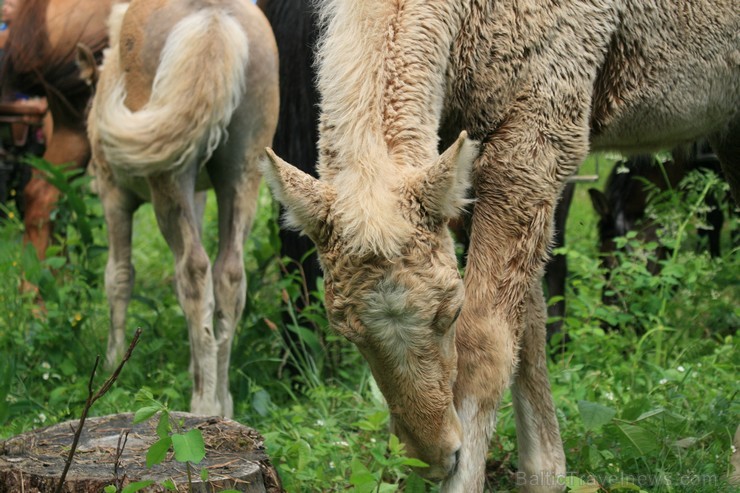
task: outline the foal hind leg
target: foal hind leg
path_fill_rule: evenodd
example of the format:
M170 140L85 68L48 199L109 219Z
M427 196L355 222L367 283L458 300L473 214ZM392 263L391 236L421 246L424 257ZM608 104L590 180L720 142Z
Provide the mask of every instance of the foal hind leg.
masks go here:
M141 202L124 190L99 178L99 191L104 211L108 234L108 257L105 273L105 289L109 304L110 316L110 327L106 357L106 367L111 370L119 363L123 355L125 344L125 336L126 314L132 293L135 275L131 259L132 225L133 214Z
M215 306L215 316L214 321L217 346L217 398L221 405L224 416L231 417L233 413L233 402L229 387L229 376L230 356L234 333L243 312L246 300L246 279L243 257L243 244L250 231L256 209L260 176L257 170L256 159L252 159L249 163L247 170L242 172L234 179L230 179L233 172L223 170L210 172L218 204L219 240L219 250L214 264L213 275ZM239 169L245 166L241 163L235 163L234 168Z
M159 227L175 257L175 283L177 296L187 322L190 343L193 383L191 412L202 415L221 415L222 411L216 396L217 371L216 367L217 343L213 328L214 299L210 261L200 239L196 207L194 199L194 176L186 172L176 177L166 175L149 178L153 206Z

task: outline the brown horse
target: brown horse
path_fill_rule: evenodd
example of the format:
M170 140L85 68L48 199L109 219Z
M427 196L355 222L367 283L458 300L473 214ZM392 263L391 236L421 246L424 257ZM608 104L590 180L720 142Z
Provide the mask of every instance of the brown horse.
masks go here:
M591 149L656 150L708 135L737 198L740 191L739 144L740 140L740 15L736 0L697 0L680 4L667 0L542 1L526 0L324 0L320 9L326 31L319 45L319 88L321 99L318 181L270 154L265 170L274 192L288 210L289 222L313 238L325 273L327 315L333 327L354 343L365 357L389 405L393 432L406 443L408 452L428 463L427 475L444 480L443 491L472 492L483 490L485 460L501 396L511 385L516 418L522 491L556 491L565 489L557 477L566 474L565 457L548 379L545 351L545 309L540 280L546 260L554 210L566 179L575 171ZM470 249L462 283L447 222L466 202L466 187L471 181L475 196ZM465 130L481 145L470 143Z
M9 94L14 91L46 97L53 122L53 132L47 142L44 158L53 164L69 164L83 168L89 160L90 149L85 130L85 109L91 95L90 87L81 80L75 60L77 43L85 43L99 57L107 43L106 22L113 0L22 0L6 45L2 72L3 94ZM25 210L24 220L25 224L24 241L33 245L39 257L43 259L52 233L50 214L58 199L59 191L45 180L41 174L35 172L24 190Z
M188 325L194 385L190 409L195 413L232 416L233 404L227 380L233 334L245 306L246 288L242 248L256 211L260 175L257 163L272 140L278 117L278 69L277 50L270 26L258 8L245 0L136 0L115 6L110 21L111 48L107 52L87 122L92 151L91 167L108 226L109 256L105 274L106 291L111 307L111 325L107 356L109 366L118 361L123 354L126 314L133 287L134 273L131 257L132 214L144 200L151 200L160 229L175 256L175 282L177 295ZM196 192L213 187L218 204L219 252L212 266L201 241L200 214Z

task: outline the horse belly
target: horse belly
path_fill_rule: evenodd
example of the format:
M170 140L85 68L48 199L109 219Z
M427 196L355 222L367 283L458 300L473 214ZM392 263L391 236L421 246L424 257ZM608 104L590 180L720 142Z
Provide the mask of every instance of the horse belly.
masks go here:
M739 115L740 103L740 38L736 35L740 27L740 17L737 12L723 12L729 2L717 2L714 7L707 3L703 13L668 10L666 6L658 12L640 11L636 18L625 21L627 25L615 33L605 60L595 81L592 101L591 144L594 149L613 149L627 151L643 151L664 148L716 132Z

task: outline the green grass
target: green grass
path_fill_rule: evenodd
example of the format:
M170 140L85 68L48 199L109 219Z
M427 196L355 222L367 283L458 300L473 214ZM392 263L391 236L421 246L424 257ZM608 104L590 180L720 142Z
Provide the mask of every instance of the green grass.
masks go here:
M657 279L647 275L639 259L651 252L639 243L610 286L624 295L626 309L602 306L600 296L605 282L596 253L596 221L586 191L590 184L578 185L568 223L566 252L570 269L565 326L573 341L565 353L550 361L551 380L568 463L572 491L596 491L597 486L578 483L593 480L605 491L630 491L628 483L650 492L728 492L723 480L730 471L731 438L738 423L738 344L736 332L740 318L737 250L732 250L726 233L723 258L713 259L695 249L694 219L681 207L670 207L676 218L686 220L685 237ZM297 281L280 277L276 213L267 190L261 189L260 212L245 252L248 277L248 303L234 343L231 378L237 420L260 430L288 491L437 491L410 472L401 446L392 441L388 454L387 411L365 363L350 343L330 332L319 304L296 316L293 330L300 334L301 346L293 366L302 370L297 374L285 371L286 346L278 331L300 292ZM106 236L98 200L84 192L84 178L70 186L76 198L60 203L58 231L65 231L42 264L20 242L22 227L16 217L0 226L0 359L0 437L8 437L30 429L78 417L86 397L88 377L96 354L104 354L108 327L108 309L103 290ZM143 388L171 409L188 410L190 389L189 360L185 323L172 288L172 256L158 232L150 205L136 214L134 234L135 296L129 308L129 338L136 326L144 328L143 338L115 386L92 410L93 415L133 411L145 404L136 400ZM512 409L508 393L503 401L489 459L489 491L516 491L515 474L518 459ZM41 288L47 315L37 317L33 298L18 291L22 271ZM204 237L208 251L215 252L215 202L211 195L205 217ZM618 324L621 330L607 333L601 328L603 320ZM601 182L608 173L611 161L602 157ZM581 174L592 174L592 160L581 169Z

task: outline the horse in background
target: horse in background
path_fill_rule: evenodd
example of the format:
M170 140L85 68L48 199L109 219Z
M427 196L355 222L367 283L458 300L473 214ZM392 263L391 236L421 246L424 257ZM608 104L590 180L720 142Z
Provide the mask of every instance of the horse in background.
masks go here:
M642 243L654 242L658 244L654 256L647 261L647 271L654 275L660 272L661 262L670 256L671 250L659 241L660 223L646 217L646 210L653 194L678 189L681 182L690 173L697 170L707 170L724 177L720 161L704 140L685 147L677 148L672 151L672 160L659 164L652 154L636 155L615 164L607 178L603 191L593 188L587 190L594 209L598 216L598 244L602 266L608 275L617 265L618 259L615 254L618 250L616 239L632 231L637 232L637 237ZM712 257L719 257L721 253L720 239L725 217L721 204L721 199L710 192L704 200L707 207L706 222L709 228L699 228L698 234L706 239L708 251ZM604 294L602 298L605 304L616 305L619 296Z
M318 97L315 79L314 55L319 29L315 3L310 0L257 0L257 6L261 8L272 27L278 48L280 63L280 112L272 148L282 155L288 156L297 167L312 176L317 177L316 165L318 158ZM317 289L317 279L322 275L313 243L308 237L286 227L280 227L281 257L291 259L283 266L287 275L294 275L303 281L301 294L296 301L296 311L300 312L312 299L311 293ZM293 332L284 329L281 333L290 351L300 346ZM293 322L289 314L285 314L283 325L287 326ZM293 359L286 358L286 367L291 368ZM317 334L322 341L324 334Z
M611 268L616 261L612 255L617 249L615 239L624 236L631 231L637 231L639 240L646 242L658 241L658 231L662 225L646 218L646 210L652 193L678 189L680 182L691 172L697 170L708 170L722 176L722 172L719 159L708 149L701 150L697 145L692 145L688 154L680 150L672 151L673 159L659 165L653 155L636 155L615 164L608 177L603 192L593 187L588 190L589 196L594 209L599 217L598 227L599 249L606 267ZM706 204L709 209L706 217L709 228L699 230L699 234L707 238L709 254L713 257L719 257L721 253L720 238L725 217L717 197L710 193L706 198ZM658 261L666 259L670 252L665 246L659 246L656 257ZM648 270L655 275L659 272L659 264L652 262Z
M20 5L6 44L1 78L2 94L6 97L18 91L28 95L46 97L53 122L53 131L48 135L43 158L55 165L69 165L84 169L90 157L90 149L85 130L85 110L92 94L91 89L81 78L75 59L77 43L89 46L99 60L107 43L106 20L114 0L23 0ZM44 178L43 174L35 170L23 191L25 205L23 242L32 244L39 258L43 259L52 234L50 215L59 197L59 191Z
M111 46L106 55L87 121L92 151L91 165L108 227L109 256L105 274L106 291L111 307L111 326L107 356L109 366L120 359L123 352L127 305L132 295L134 272L131 260L132 215L142 202L151 199L159 228L175 256L175 291L188 324L193 380L191 411L198 414L232 416L233 404L227 379L233 335L245 306L246 287L242 248L255 216L261 174L256 164L272 141L277 122L279 101L277 50L269 24L256 6L242 0L170 0L159 2L136 0L115 7L110 21ZM195 192L213 187L218 205L219 249L213 267L201 242L200 217Z

